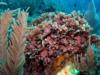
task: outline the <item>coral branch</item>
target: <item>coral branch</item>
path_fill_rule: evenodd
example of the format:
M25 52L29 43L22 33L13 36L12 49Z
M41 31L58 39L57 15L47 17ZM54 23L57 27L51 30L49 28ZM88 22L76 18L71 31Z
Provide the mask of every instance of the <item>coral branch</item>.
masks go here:
M4 60L0 60L3 61L5 61L6 60L7 46L7 41L8 43L7 38L7 32L9 24L11 21L12 17L11 13L7 11L4 15L1 16L0 14L0 58ZM4 63L5 62L3 62L3 63Z
M24 74L24 70L23 66L25 62L25 57L24 53L25 47L25 28L27 24L27 18L28 14L26 12L22 11L22 13L20 10L18 18L18 23L16 20L16 24L17 24L19 25L15 25L13 24L12 28L13 26L13 30L11 38L11 45L7 48L6 53L6 57L5 64L3 65L1 70L0 71L0 75L23 75ZM4 28L2 29L2 33L3 32L6 32L6 34L5 34L1 34L4 35L1 37L6 38L8 37L6 36L7 34L7 30L8 30L7 27L9 26L7 26L9 23L8 24L9 21L11 19L8 19L11 17L9 16L5 16L5 17L9 17L9 18L6 19L6 18L4 19L7 20L8 20L7 22L6 20L7 23L4 23L4 24L5 26L6 24L6 28L2 26L1 28ZM6 40L1 41L6 44L8 43L4 41ZM5 49L6 47L5 46L1 49ZM6 30L4 31L3 29L4 29ZM2 24L3 24L3 23L0 23Z

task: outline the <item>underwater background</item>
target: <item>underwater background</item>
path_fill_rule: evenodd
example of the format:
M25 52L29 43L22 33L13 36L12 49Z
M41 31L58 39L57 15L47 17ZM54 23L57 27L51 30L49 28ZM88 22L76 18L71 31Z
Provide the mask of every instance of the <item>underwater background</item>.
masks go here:
M96 29L93 29L97 32L95 33L98 34L100 33L99 31L100 25L100 21L98 24L98 22L100 19L100 1L98 0L80 0L82 1L78 0L18 0L20 1L12 0L0 0L0 11L3 12L1 11L9 9L13 11L14 11L20 8L21 10L25 9L24 10L28 9L29 14L30 18L29 19L35 18L36 17L42 14L43 13L50 12L61 11L67 13L69 13L75 10L75 11L79 11L83 13L85 16L86 14L86 17L90 24L90 25L94 26L92 27ZM87 16L86 13L90 14ZM87 18L88 17L90 18Z
M0 52L0 75L100 75L100 0L0 0Z

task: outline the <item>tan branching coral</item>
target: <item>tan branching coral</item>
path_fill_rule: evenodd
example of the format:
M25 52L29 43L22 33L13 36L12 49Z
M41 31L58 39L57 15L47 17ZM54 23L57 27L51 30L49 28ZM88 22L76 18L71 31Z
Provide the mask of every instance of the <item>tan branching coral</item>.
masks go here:
M3 60L6 60L6 55L7 41L7 32L10 21L11 23L12 16L10 12L7 12L1 16L0 17L0 58L1 56ZM1 59L1 61L2 61L2 60Z
M13 22L15 23L12 22L12 25L13 31L11 37L11 45L7 48L6 46L7 42L6 38L7 40L7 30L9 29L7 29L10 23L10 21L12 21L11 19L15 18L13 17L11 17L11 13L6 12L3 17L4 18L0 20L1 22L0 21L1 28L0 26L2 33L1 31L1 35L2 39L1 38L2 43L0 43L1 45L2 50L4 54L3 55L6 53L5 58L6 56L5 63L5 64L1 66L0 75L23 75L24 71L23 64L24 66L25 60L24 52L25 48L24 50L25 46L25 28L27 24L27 18L28 14L26 12L22 11L22 13L20 10L18 17L18 21Z

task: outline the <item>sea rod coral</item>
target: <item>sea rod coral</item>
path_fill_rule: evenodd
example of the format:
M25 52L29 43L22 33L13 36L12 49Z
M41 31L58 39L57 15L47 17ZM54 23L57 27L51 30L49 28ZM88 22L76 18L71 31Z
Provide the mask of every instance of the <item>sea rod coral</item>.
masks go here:
M25 47L25 28L27 24L27 19L28 13L24 11L19 11L19 14L17 14L18 17L16 21L15 18L11 12L12 11L7 11L1 15L0 16L0 48L1 46L0 50L1 54L0 52L0 62L3 62L1 63L3 64L0 63L0 75L23 75L24 73L24 68L23 66L25 62L25 57L24 53ZM9 32L11 33L9 41L8 41L8 36ZM10 25L13 28L9 29ZM9 46L8 47L8 42L9 42Z

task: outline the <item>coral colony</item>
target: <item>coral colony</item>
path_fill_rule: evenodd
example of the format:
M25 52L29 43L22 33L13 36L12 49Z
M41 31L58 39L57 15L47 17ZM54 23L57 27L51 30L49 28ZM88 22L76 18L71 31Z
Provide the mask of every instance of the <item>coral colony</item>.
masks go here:
M99 37L95 35L91 34L92 29L82 14L74 11L70 14L66 14L61 12L55 12L45 13L43 14L38 18L32 22L33 24L32 28L31 26L30 28L27 22L28 13L25 11L20 11L19 9L18 14L12 14L14 13L10 11L6 11L2 14L1 12L0 19L0 66L0 75L96 75L96 71L99 67L96 63L95 59L94 50L92 47L92 45L99 47L100 41Z
M71 14L67 14L60 12L61 13L55 12L56 13L51 12L53 13L46 13L44 14L39 18L33 21L33 25L35 26L35 29L31 31L31 32L27 38L27 45L25 49L26 62L25 65L25 75L73 75L74 73L78 74L80 70L80 72L86 72L80 74L87 75L92 75L93 73L91 74L86 71L89 70L94 70L96 66L95 65L94 61L93 52L90 46L92 45L90 44L95 44L97 38L95 35L91 35L90 33L92 29L88 23L81 14L76 12L72 12ZM67 67L71 65L73 72L69 72L71 71ZM66 72L60 73L60 72L64 67L65 71ZM85 74L86 73L88 74Z

